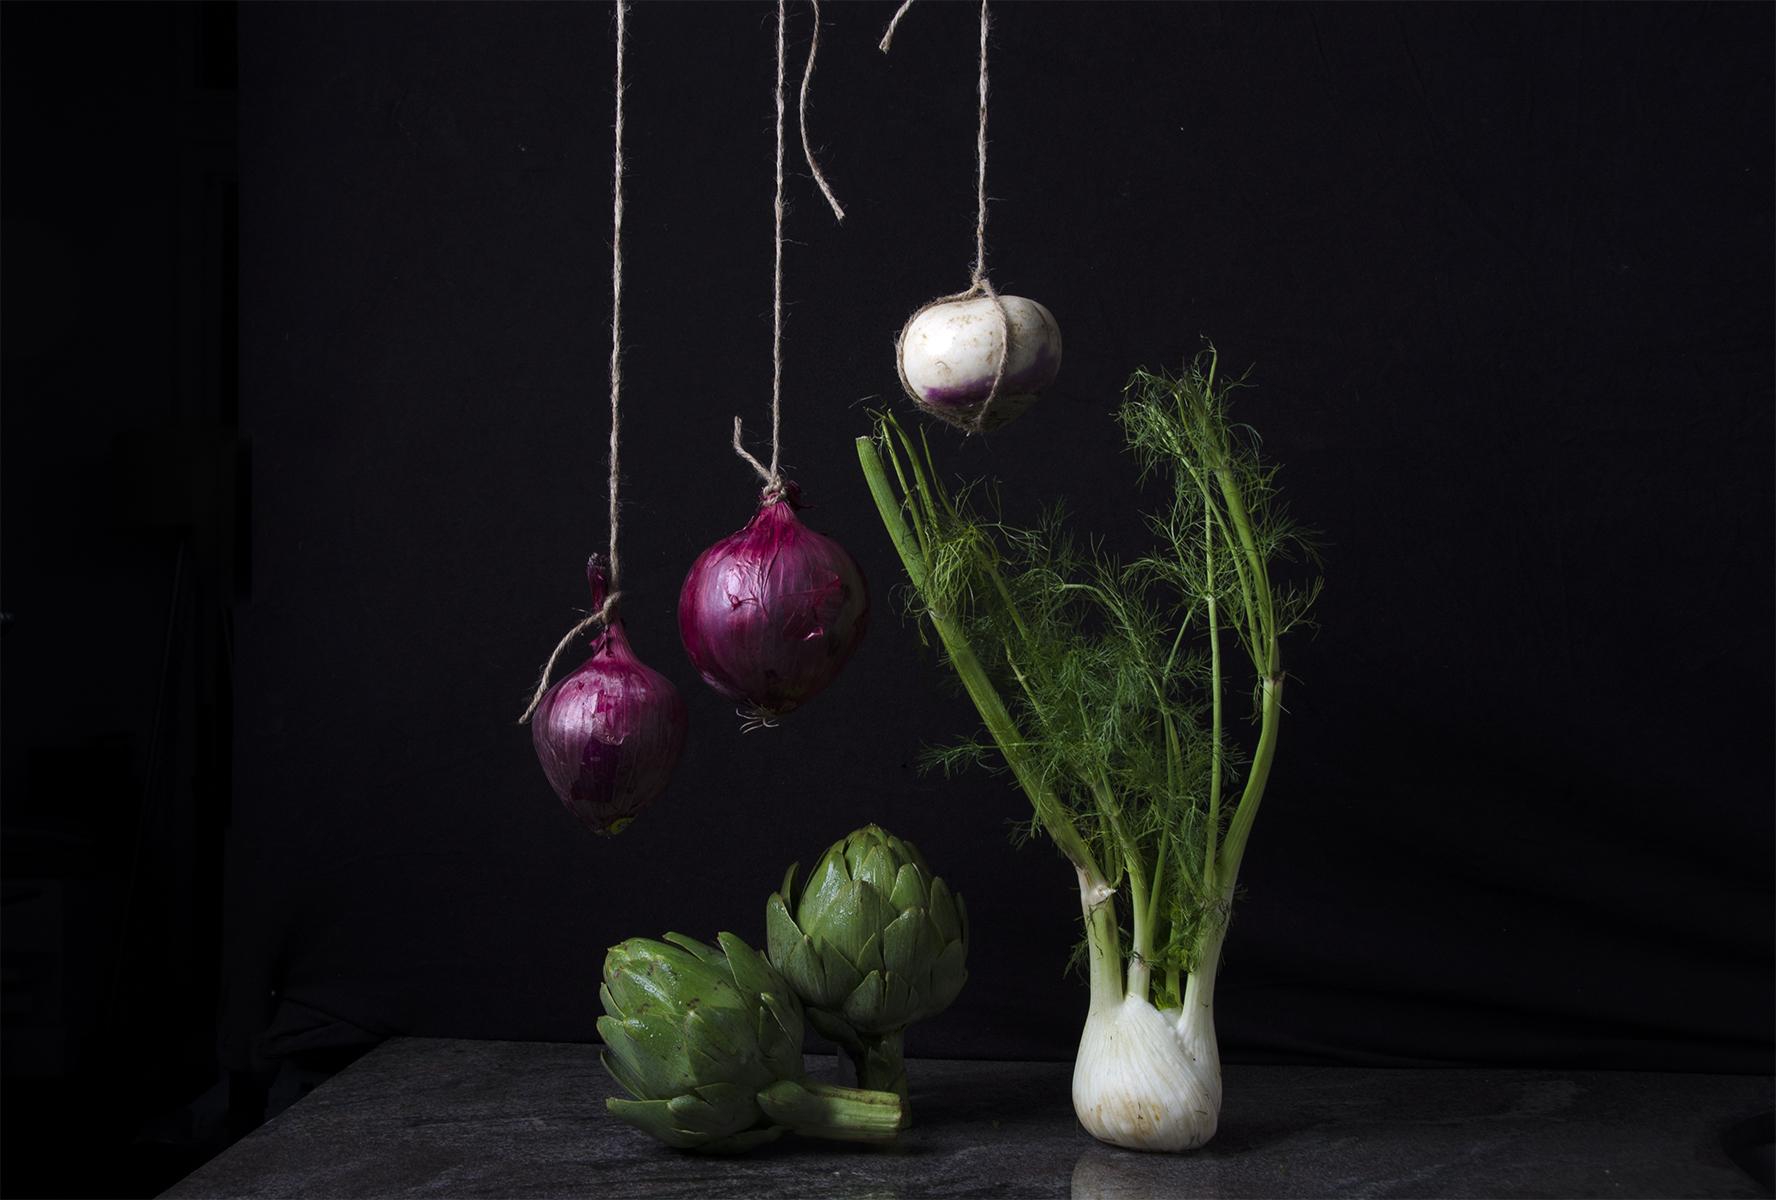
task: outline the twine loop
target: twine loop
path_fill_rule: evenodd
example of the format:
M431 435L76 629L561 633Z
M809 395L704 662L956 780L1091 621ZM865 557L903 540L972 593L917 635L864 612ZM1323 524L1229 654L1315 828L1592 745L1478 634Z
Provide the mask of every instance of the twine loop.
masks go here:
M785 494L787 485L780 471L762 462L745 448L743 441L743 427L742 418L735 416L732 445L736 454L752 467L765 485L761 499L761 503L773 503Z
M608 629L614 622L622 593L611 590L597 610L586 615L560 639L543 668L530 701L518 723L527 724L549 691L551 677L560 658L581 634L595 628Z

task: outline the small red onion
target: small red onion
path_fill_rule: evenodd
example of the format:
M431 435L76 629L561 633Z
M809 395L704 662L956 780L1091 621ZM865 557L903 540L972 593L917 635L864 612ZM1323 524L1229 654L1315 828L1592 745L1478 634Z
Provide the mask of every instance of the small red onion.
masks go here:
M533 743L546 776L565 806L597 834L616 834L664 792L684 744L688 721L685 702L670 681L641 662L632 651L621 620L613 620L596 636L590 657L548 691L532 717ZM588 564L587 572L595 612L605 601L606 581L596 556Z
M807 528L794 513L802 506L796 485L785 484L779 496L768 491L749 525L712 545L697 559L686 576L679 599L679 630L688 656L705 681L719 694L743 703L749 716L766 723L797 708L830 684L861 642L868 624L869 602L867 583L856 561L837 542Z

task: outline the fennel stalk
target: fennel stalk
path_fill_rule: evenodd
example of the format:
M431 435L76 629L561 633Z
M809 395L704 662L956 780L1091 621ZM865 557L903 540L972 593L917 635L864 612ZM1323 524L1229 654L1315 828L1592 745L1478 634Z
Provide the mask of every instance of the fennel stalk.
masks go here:
M913 611L929 625L983 721L985 736L937 751L931 759L948 770L975 761L1008 769L1031 803L1033 820L1075 867L1082 904L1090 1004L1074 1077L1075 1110L1090 1132L1115 1144L1154 1149L1192 1149L1213 1135L1222 1096L1213 1015L1215 975L1240 865L1269 779L1282 713L1281 639L1309 610L1319 587L1278 588L1272 569L1308 544L1275 500L1274 469L1261 462L1253 435L1227 418L1229 385L1218 381L1212 347L1177 375L1140 371L1129 381L1118 416L1143 476L1167 483L1165 503L1147 519L1158 545L1127 564L1112 560L1094 543L1081 550L1053 511L1033 528L1017 528L978 513L971 488L946 489L925 443L887 414L856 446L872 495L912 585ZM1248 665L1257 735L1248 757L1228 731L1226 694L1237 680L1222 651L1225 638L1238 645Z

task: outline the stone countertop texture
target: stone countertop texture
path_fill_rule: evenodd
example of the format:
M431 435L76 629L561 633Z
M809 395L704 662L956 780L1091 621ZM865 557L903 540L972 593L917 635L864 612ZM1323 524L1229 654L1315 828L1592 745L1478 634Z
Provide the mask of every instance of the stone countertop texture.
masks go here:
M1234 1065L1228 1069L1220 1131L1207 1148L1183 1155L1141 1155L1099 1144L1076 1125L1070 1108L1070 1064L914 1060L909 1063L915 1124L889 1147L856 1147L789 1137L742 1158L714 1158L671 1151L605 1114L602 1101L618 1091L599 1063L597 1046L402 1038L384 1044L167 1192L168 1197L827 1197L844 1200L932 1197L1592 1197L1756 1197L1770 1194L1730 1156L1723 1139L1771 1109L1769 1078L1501 1069L1395 1070ZM845 1083L834 1058L810 1057L810 1074Z

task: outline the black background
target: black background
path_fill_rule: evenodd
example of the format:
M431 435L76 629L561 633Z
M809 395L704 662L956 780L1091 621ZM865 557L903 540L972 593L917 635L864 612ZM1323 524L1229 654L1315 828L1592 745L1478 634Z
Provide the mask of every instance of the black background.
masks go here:
M580 566L604 541L611 26L607 5L246 5L239 11L239 414L252 479L233 445L229 304L170 303L195 251L168 231L227 225L165 179L168 150L133 172L115 156L178 118L122 99L80 128L117 144L99 166L67 135L28 142L51 182L23 192L18 127L58 129L51 68L78 43L185 81L202 22L148 34L7 8L6 743L9 1057L13 1046L14 879L55 872L49 851L15 862L20 826L98 830L124 848L88 874L135 884L135 944L178 948L180 970L120 976L191 1033L182 1076L120 1106L115 1131L190 1100L219 1066L239 1124L295 1063L315 1073L388 1034L592 1040L602 949L630 934L762 935L762 903L786 865L871 819L917 842L971 905L972 981L955 1007L908 1038L913 1055L1067 1057L1084 1011L1084 982L1063 974L1078 911L1070 873L1048 846L1008 844L1024 801L1001 778L920 776L919 747L971 731L972 712L894 609L898 569L850 444L898 394L890 341L910 308L966 284L973 224L974 7L916 4L886 58L874 49L892 5L829 4L809 128L849 218L837 227L792 154L786 275L785 460L815 507L805 517L858 556L875 590L873 630L837 685L774 731L749 733L683 660L672 610L688 562L751 515L756 481L726 445L732 416L768 428L773 10L768 4L640 5L630 19L624 478L626 619L637 651L685 692L692 734L669 796L615 841L590 837L554 801L515 722L538 664L586 602ZM989 242L996 285L1049 305L1067 337L1061 379L1035 410L988 439L935 438L947 466L998 478L1014 517L1061 496L1115 549L1141 546L1140 494L1108 413L1134 367L1175 365L1209 337L1254 380L1240 412L1262 431L1295 514L1326 532L1323 631L1286 647L1291 708L1221 978L1220 1031L1228 1059L1389 1064L1488 1062L1757 1073L1771 1069L1772 13L1768 6L1251 6L1004 3L994 10ZM120 559L119 520L81 497L133 474L111 435L167 422L226 432L154 464L210 499L181 535ZM166 680L169 597L190 609L171 732L145 720ZM114 1017L84 1070L144 1069L149 1038ZM49 284L74 289L66 325L16 347ZM139 413L114 394L152 353L166 404ZM25 277L18 265L45 244L89 247ZM192 378L215 376L214 396L191 412ZM810 26L791 12L792 77ZM188 740L177 774L152 747Z

